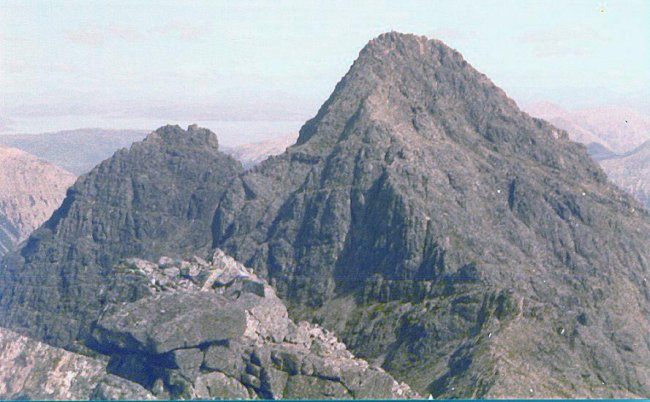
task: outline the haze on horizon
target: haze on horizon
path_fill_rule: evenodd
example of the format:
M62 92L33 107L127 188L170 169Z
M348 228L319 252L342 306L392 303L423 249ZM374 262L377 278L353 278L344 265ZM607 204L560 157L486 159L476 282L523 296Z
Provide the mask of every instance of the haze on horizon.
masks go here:
M642 0L518 1L337 1L190 1L3 1L0 13L0 134L45 132L86 127L153 129L161 124L197 122L211 128L245 121L249 128L238 130L260 136L267 129L272 135L298 129L303 122L314 115L366 43L380 33L393 30L438 38L461 52L466 59L521 104L547 100L569 109L607 105L626 106L650 115L650 2Z

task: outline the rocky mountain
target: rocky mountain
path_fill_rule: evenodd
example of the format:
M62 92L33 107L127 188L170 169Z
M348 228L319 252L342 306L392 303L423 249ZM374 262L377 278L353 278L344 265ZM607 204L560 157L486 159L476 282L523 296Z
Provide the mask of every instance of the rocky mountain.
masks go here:
M223 152L230 155L241 162L245 169L248 169L262 162L272 156L283 153L287 148L295 143L297 136L292 134L275 138L268 140L240 145L232 147L223 147Z
M297 144L235 179L218 206L213 225L214 244L263 275L288 303L291 316L313 320L336 332L356 354L375 362L422 393L446 398L495 397L625 397L650 396L650 290L647 283L650 267L650 217L640 204L608 182L602 170L590 159L585 146L570 141L566 132L521 111L507 95L442 42L389 32L368 43L316 116L302 127Z
M618 154L622 154L630 151L639 146L644 142L650 140L650 116L643 114L631 109L619 107L603 107L569 111L546 101L526 106L526 111L532 115L546 120L568 132L572 140L586 144L594 143L600 144Z
M0 332L0 398L129 399L251 399L302 399L349 398L400 399L418 396L407 385L397 382L384 371L356 358L329 332L306 322L295 324L288 318L287 309L269 285L236 261L217 250L209 263L197 256L186 262L163 257L156 263L134 258L123 260L115 269L143 279L146 296L134 302L114 304L103 310L93 331L92 346L104 354L93 358L58 349L7 331Z
M601 161L602 166L611 180L622 188L632 194L646 206L650 210L650 139L634 150L617 157L611 157Z
M114 272L113 265L124 257L157 258L162 254L177 258L210 249L210 226L217 203L226 186L241 170L240 163L220 152L215 134L191 125L186 132L177 126L167 126L154 131L143 141L121 150L87 174L80 177L70 189L62 204L45 224L35 231L20 250L7 255L3 261L0 289L0 320L2 324L57 346L74 347L76 341L87 339L93 321L104 306L112 302L132 300L140 296L141 284L129 276L124 277Z
M650 246L650 215L637 201L610 183L583 146L570 141L566 132L521 111L505 93L440 41L390 32L370 41L315 117L302 126L297 143L246 172L231 158L219 152L216 137L207 130L166 126L101 164L72 187L59 210L19 250L2 259L0 287L0 324L40 340L108 360L105 371L162 397L217 397L216 390L228 390L228 397L363 397L361 390L372 389L374 398L415 395L401 381L420 394L446 398L650 397ZM252 269L245 270L218 252L209 263L201 261L218 248ZM117 389L112 378L97 394L104 397Z
M28 235L45 221L60 204L64 197L68 187L73 184L75 177L70 173L34 156L14 148L0 147L0 257L12 249L20 242L26 239Z
M129 147L133 142L140 141L147 135L147 131L137 130L78 129L58 132L38 134L22 134L0 135L0 144L20 149L37 156L78 175L85 174L102 161L108 158L119 149Z

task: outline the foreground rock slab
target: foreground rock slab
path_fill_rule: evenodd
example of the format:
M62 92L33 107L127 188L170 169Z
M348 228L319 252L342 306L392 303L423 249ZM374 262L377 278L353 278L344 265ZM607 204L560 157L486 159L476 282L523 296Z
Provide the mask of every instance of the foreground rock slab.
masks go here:
M176 261L170 258L161 258L157 264L136 258L124 261L116 270L146 277L151 295L135 302L113 305L102 313L93 332L94 348L109 356L108 371L142 385L160 398L239 399L260 398L264 399L403 398L418 396L406 384L399 383L383 370L355 357L331 332L306 322L296 324L289 319L286 307L267 283L218 249L209 263L196 257L191 261Z

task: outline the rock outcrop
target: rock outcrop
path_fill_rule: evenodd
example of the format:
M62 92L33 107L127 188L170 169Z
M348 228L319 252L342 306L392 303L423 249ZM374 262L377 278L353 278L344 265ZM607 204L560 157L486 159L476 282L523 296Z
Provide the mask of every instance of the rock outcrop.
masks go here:
M0 399L7 400L60 400L109 399L132 400L155 399L152 394L139 385L110 374L106 372L106 359L94 358L63 350L15 333L0 327Z
M210 225L215 207L225 188L242 169L240 163L219 151L215 133L191 125L186 132L177 126L165 126L150 134L145 140L120 151L87 174L80 177L69 190L61 206L43 226L33 233L20 250L6 256L2 262L0 288L0 323L54 345L71 348L88 337L91 323L104 306L117 301L133 301L143 296L146 285L133 278L113 272L114 264L126 257L156 258L160 255L179 257L210 252Z
M27 238L30 233L44 222L60 204L64 197L68 187L72 185L75 179L74 175L62 169L34 156L14 148L0 147L0 257L15 248L19 243Z
M144 386L159 397L170 398L227 399L254 399L403 398L418 396L407 386L399 383L382 370L354 357L329 331L305 322L295 325L288 317L287 309L269 285L218 249L210 263L196 257L193 261L175 261L165 257L157 264L137 259L127 260L117 268L146 278L150 295L135 302L115 304L107 308L98 320L93 332L94 348L110 356L107 370Z
M590 158L585 147L570 141L566 132L521 111L505 93L442 42L390 32L370 41L314 118L303 125L297 144L242 175L229 188L218 207L213 224L214 244L264 276L287 302L294 317L313 320L336 332L357 355L378 363L419 392L445 398L498 396L521 397L609 397L621 395L650 396L650 287L650 217L640 204L608 182L602 170Z

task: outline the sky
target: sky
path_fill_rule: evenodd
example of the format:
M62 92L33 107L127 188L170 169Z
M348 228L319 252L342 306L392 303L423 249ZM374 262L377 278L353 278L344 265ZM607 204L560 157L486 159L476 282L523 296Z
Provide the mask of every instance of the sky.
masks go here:
M0 0L0 133L31 133L88 127L153 129L165 123L244 124L253 132L276 134L297 130L304 121L314 115L369 40L385 31L409 32L439 39L461 52L468 61L503 89L520 104L546 100L570 109L606 104L626 105L650 113L650 0L521 1L517 0L337 1L212 1L92 1L66 1Z

